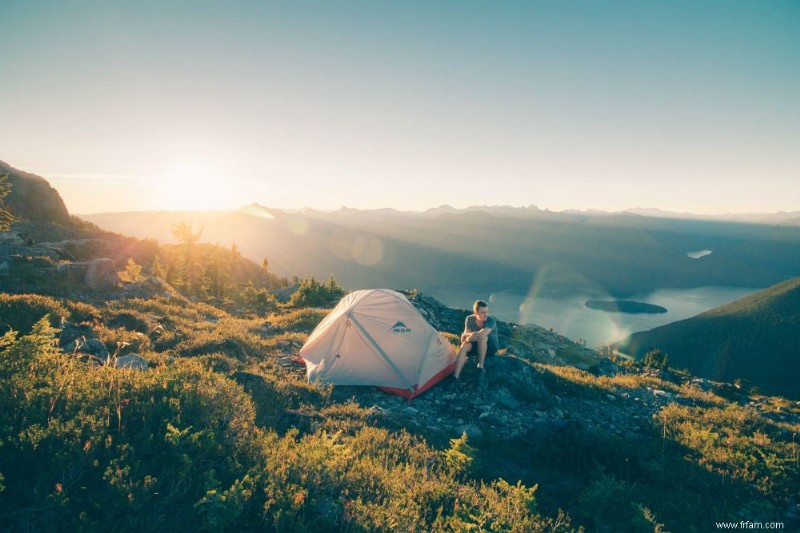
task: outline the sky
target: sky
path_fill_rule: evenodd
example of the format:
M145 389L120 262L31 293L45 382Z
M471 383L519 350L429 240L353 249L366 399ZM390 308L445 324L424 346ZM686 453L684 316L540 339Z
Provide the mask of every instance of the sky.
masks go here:
M800 7L798 0L542 1L178 1L0 0L0 161L45 177L61 194L71 214L164 209L231 209L254 202L274 208L384 208L422 210L443 205L533 205L549 210L652 208L704 214L797 211L800 207Z

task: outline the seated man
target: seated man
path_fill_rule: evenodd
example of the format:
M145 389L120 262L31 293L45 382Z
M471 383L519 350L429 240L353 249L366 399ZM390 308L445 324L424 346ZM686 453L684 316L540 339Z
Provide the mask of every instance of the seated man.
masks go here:
M498 348L497 324L495 318L489 316L488 303L477 299L473 306L474 313L466 318L464 332L461 337L461 346L459 350L454 373L454 378L459 379L461 371L465 363L467 354L475 348L478 355L478 361L477 366L479 370L484 371L485 357L494 355Z

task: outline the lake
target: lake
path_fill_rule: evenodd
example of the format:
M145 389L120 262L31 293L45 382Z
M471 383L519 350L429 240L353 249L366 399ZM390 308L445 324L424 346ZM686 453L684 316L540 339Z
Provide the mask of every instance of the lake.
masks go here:
M619 340L634 332L648 330L658 326L688 318L761 290L756 288L702 287L690 289L662 289L646 294L629 296L625 299L652 304L666 308L667 313L651 314L633 314L606 312L585 307L585 302L590 299L615 299L606 293L594 292L584 292L562 297L542 296L534 294L526 295L507 292L480 294L461 289L429 290L425 292L451 307L471 309L474 300L480 298L490 303L490 314L501 320L524 324L535 324L555 331L573 340L585 339L589 348Z

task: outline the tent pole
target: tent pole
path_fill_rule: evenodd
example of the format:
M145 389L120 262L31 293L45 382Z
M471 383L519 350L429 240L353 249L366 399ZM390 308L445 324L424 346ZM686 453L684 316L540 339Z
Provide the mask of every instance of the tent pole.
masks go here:
M379 354L395 373L401 378L407 389L413 393L415 390L413 386L408 382L402 373L378 344L356 318L350 313L348 313L348 317L351 321L358 328L368 341L369 341Z

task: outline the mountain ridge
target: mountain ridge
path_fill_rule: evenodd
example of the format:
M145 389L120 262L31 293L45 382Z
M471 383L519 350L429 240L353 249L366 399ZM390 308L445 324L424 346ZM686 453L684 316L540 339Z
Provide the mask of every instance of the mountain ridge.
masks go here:
M682 212L672 211L655 208L628 208L617 210L608 210L591 208L585 209L568 209L558 210L542 209L534 205L522 206L500 205L473 205L460 208L446 205L418 210L402 210L390 207L380 208L358 208L342 207L338 209L323 210L311 207L291 208L270 207L257 202L251 204L267 210L274 210L289 213L311 213L325 215L340 213L375 214L393 214L398 216L421 217L435 217L445 214L461 214L479 212L500 216L521 216L527 218L541 217L546 218L560 215L584 218L601 217L614 217L628 215L659 219L699 220L764 224L769 225L796 224L800 216L800 211L754 212L742 213L701 214L686 211ZM78 213L77 216L90 218L117 214L177 212L164 210L140 210L130 211L101 211L90 213ZM179 212L190 213L212 212L227 213L247 209L248 205L233 209L179 210Z
M277 274L325 277L332 272L350 288L368 288L372 286L412 286L427 290L434 286L476 286L492 271L514 291L527 293L538 273L550 272L542 287L555 291L576 286L605 291L621 297L663 288L688 288L706 286L766 287L800 273L800 231L790 226L652 218L633 214L606 216L566 215L543 212L531 217L503 216L483 211L457 212L446 211L430 217L414 214L352 210L325 213L317 211L291 212L260 206L256 216L244 210L233 212L139 212L88 216L84 218L108 230L171 243L171 226L182 221L203 229L206 239L225 245L236 244L250 259L258 262L266 256ZM715 253L700 259L686 257L691 251L709 249ZM474 274L462 268L464 261L482 265ZM419 264L412 273L409 264Z
M765 391L800 400L800 385L797 380L800 370L800 361L796 358L800 350L800 276L783 282L756 293L690 318L634 334L613 345L615 349L639 359L652 350L660 350L667 355L672 366L689 369L692 373L707 378L730 382L741 378Z

